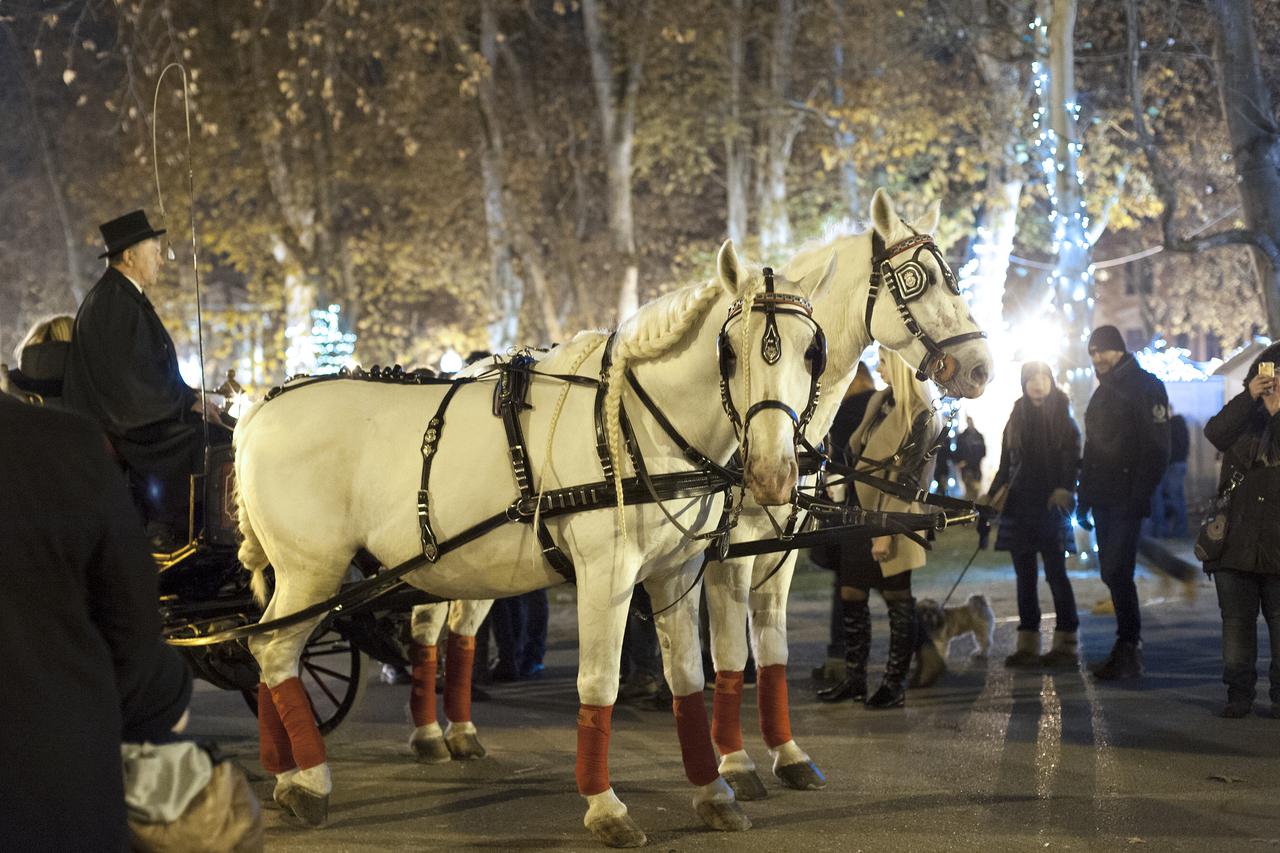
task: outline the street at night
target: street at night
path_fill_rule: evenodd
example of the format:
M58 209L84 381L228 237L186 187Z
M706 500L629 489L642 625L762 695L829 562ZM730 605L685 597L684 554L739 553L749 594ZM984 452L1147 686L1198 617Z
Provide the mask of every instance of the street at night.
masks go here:
M1280 818L1273 805L1280 778L1280 742L1265 699L1249 719L1215 720L1219 692L1218 612L1210 586L1199 577L1190 589L1150 571L1140 576L1147 630L1147 674L1139 685L1097 686L1078 671L1053 675L1008 671L999 663L1012 645L1012 574L981 565L998 561L991 555L968 573L956 596L980 592L990 597L1000 623L990 660L969 660L971 640L956 640L948 674L932 689L911 692L904 713L874 713L846 702L833 707L814 702L807 670L822 657L829 574L816 569L799 574L789 614L791 637L790 689L795 737L828 777L827 789L810 792L787 791L768 773L767 754L755 728L754 690L744 700L744 739L769 789L768 799L744 804L754 826L744 833L716 833L702 827L690 806L670 709L619 706L609 764L617 786L656 851L980 851L1269 850L1280 844ZM546 676L539 680L486 686L493 700L473 705L474 719L489 756L476 761L419 766L408 751L407 685L390 686L373 679L360 709L329 740L336 790L328 826L320 831L298 828L267 807L268 848L287 851L599 849L580 825L581 802L573 792L574 651L572 593L553 589L551 641ZM193 732L213 737L258 777L256 726L239 696L204 688L195 698ZM1110 617L1086 615L1082 627L1086 651L1096 654L1110 644ZM957 565L924 572L919 594L941 598L954 580ZM1082 606L1105 596L1105 588L1086 572L1072 574ZM958 531L946 556L967 558L973 532ZM873 659L883 656L884 619L876 619ZM271 782L255 784L269 805Z

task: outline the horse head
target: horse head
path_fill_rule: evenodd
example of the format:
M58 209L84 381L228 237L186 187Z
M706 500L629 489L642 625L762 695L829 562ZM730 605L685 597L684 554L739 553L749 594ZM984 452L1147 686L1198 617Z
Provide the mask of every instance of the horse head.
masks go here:
M799 282L791 282L766 267L747 270L739 260L731 240L725 242L718 255L717 271L720 284L734 299L718 337L721 400L741 442L745 481L756 501L765 507L790 503L798 478L796 444L815 409L826 358L826 337L812 315L812 298L824 289L835 274L836 262L834 252L827 266Z
M863 317L870 336L897 352L916 369L919 379L933 379L948 395L973 398L981 395L992 374L992 357L983 333L977 326L960 292L958 280L938 249L932 236L939 222L940 206L935 200L923 218L909 224L899 216L888 193L882 187L876 191L871 204L873 235L871 286Z

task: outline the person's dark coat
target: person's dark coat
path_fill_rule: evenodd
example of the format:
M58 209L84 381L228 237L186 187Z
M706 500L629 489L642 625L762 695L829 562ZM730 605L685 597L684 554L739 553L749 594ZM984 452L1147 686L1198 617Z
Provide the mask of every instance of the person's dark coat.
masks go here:
M1232 494L1224 553L1219 560L1204 564L1207 572L1222 569L1280 575L1280 414L1269 416L1261 400L1255 401L1246 390L1235 397L1205 424L1204 435L1224 455L1219 484L1221 492L1236 471L1244 476Z
M1139 365L1131 353L1126 353L1119 363L1099 378L1099 386L1090 400L1085 417L1085 443L1079 493L1081 513L1092 507L1118 510L1136 518L1149 516L1151 509L1151 498L1167 468L1170 452L1169 409L1167 394L1162 382Z
M61 397L65 367L70 344L64 341L46 341L41 343L28 345L21 351L19 368L10 371L10 377L13 384L23 391L40 395L47 405Z
M126 463L142 471L173 466L175 458L189 472L194 470L193 438L199 428L199 416L191 411L198 395L181 379L174 344L150 301L125 275L110 267L87 295L77 314L64 379L63 397L66 406L99 422Z
M990 487L991 494L996 495L1007 486L995 549L1020 553L1075 550L1069 515L1048 505L1049 496L1058 488L1075 494L1080 463L1080 433L1070 413L1069 401L1061 390L1055 388L1041 406L1035 406L1025 395L1017 401L1004 431L999 467Z
M157 572L119 470L107 457L104 438L97 428L75 415L25 405L0 394L0 614L0 643L5 659L4 686L0 698L0 850L121 850L127 843L120 748L122 738L159 740L176 724L186 706L191 690L190 674L177 652L161 643L157 598Z

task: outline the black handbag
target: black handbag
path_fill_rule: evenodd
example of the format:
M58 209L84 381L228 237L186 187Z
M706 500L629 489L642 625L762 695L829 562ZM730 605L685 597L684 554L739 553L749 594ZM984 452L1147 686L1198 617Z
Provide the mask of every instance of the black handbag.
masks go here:
M1244 478L1244 472L1235 470L1225 488L1211 502L1201 524L1194 547L1195 556L1202 562L1209 562L1221 559L1225 551L1232 496L1235 490Z

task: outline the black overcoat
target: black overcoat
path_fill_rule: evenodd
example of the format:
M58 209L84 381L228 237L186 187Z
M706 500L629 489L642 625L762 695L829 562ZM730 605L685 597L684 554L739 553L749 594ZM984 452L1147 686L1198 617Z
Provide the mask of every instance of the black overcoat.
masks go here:
M1238 472L1243 478L1232 494L1224 553L1219 560L1205 563L1204 568L1208 573L1220 568L1267 574L1280 574L1280 414L1272 416L1267 413L1261 401L1255 401L1247 390L1235 397L1205 424L1204 435L1224 455L1219 485L1220 491L1225 488L1233 473Z
M84 414L99 422L122 457L133 468L143 471L178 469L189 473L196 470L199 418L191 409L198 396L180 377L174 344L150 301L121 272L109 267L85 298L78 311L64 377L63 396L65 407Z
M127 727L132 739L158 739L176 723L190 696L191 678L181 657L159 640L156 569L118 468L108 459L101 431L78 416L25 405L0 394L0 646L5 664L0 702L0 850L120 850L126 843L120 744Z
M1167 468L1170 455L1169 407L1166 389L1159 379L1141 368L1132 354L1126 353L1119 363L1099 378L1099 385L1090 400L1085 415L1085 442L1079 488L1079 501L1082 508L1099 507L1119 511L1136 518L1150 516L1151 498Z

